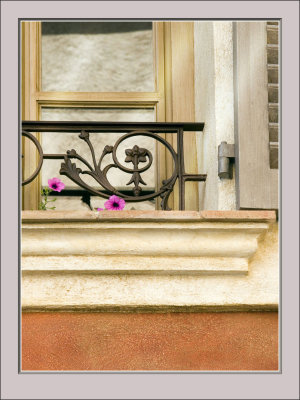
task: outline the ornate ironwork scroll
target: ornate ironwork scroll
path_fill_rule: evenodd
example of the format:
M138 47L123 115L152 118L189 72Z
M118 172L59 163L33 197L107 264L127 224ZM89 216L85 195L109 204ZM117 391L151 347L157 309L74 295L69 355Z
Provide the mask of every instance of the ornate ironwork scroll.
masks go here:
M31 140L37 148L39 155L38 166L31 176L21 183L25 185L33 181L40 172L44 159L63 159L59 173L68 177L75 183L91 194L106 198L113 194L120 196L127 202L140 202L154 199L159 196L161 200L161 208L169 211L168 200L177 180L179 184L179 209L184 210L184 185L186 181L206 181L206 174L185 174L184 167L183 131L202 131L204 124L168 123L123 123L69 122L22 121L22 135ZM132 137L140 137L142 136L149 137L161 143L169 152L173 161L173 170L171 176L161 182L156 191L150 194L144 194L142 185L147 186L142 176L145 171L149 170L153 163L153 156L150 150L135 145L131 148L125 150L124 162L133 167L124 166L118 159L117 150L121 143ZM67 150L65 154L44 154L40 143L31 132L79 132L79 138L84 141L89 148L92 162L90 163L73 149ZM98 134L102 132L126 132L112 145L106 145L98 160L94 147L90 138L90 134ZM118 191L109 181L107 174L113 167L131 176L126 185L133 184L132 195L125 195ZM177 151L159 134L168 132L177 135ZM84 175L90 175L105 192L90 186L82 179ZM102 168L102 163L105 157L111 153L113 162ZM85 165L85 169L77 167L76 162L71 162L75 159L79 160Z

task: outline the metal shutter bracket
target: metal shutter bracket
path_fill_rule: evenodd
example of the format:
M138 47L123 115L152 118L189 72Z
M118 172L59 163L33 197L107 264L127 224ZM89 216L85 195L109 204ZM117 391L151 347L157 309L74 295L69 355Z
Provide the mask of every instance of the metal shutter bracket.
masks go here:
M218 147L218 176L223 179L232 179L232 168L230 167L230 163L233 163L235 159L235 145L233 144L229 144L225 141L223 141Z

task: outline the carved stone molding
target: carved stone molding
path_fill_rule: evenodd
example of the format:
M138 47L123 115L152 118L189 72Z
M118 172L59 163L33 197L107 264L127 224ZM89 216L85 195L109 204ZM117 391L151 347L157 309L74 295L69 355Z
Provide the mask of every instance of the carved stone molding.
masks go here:
M57 218L59 214L41 211L39 219L28 212L23 212L22 232L22 306L27 309L39 307L62 308L117 306L209 305L244 304L256 304L254 292L256 283L260 293L263 282L256 282L255 271L255 261L259 247L264 249L266 261L260 261L259 274L263 273L268 285L272 284L264 296L260 294L256 297L258 304L277 304L278 273L278 265L270 264L270 258L278 261L278 255L274 249L274 232L271 241L267 237L274 228L274 215L265 211L260 215L241 211L238 219L236 212L210 212L193 214L193 212L168 213L154 212L128 212L122 215L117 212L91 213L76 221L71 213L65 213L64 218ZM167 221L165 214L169 215Z

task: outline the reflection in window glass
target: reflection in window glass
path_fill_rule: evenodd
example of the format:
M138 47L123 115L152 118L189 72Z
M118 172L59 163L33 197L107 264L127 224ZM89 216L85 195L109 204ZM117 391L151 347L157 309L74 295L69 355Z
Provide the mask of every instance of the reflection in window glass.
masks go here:
M42 120L51 121L112 121L135 122L155 122L155 113L153 108L143 109L107 109L85 108L42 108ZM42 143L44 154L54 153L65 154L67 150L76 149L77 152L92 165L92 160L90 151L88 145L78 137L79 133L63 133L45 132L41 134L42 136ZM126 155L125 150L130 149L136 144L140 147L150 150L154 159L152 166L149 170L141 174L147 186L141 185L145 190L154 190L155 184L155 139L140 136L129 138L129 139L120 144L117 153L117 157L121 164L128 168L133 168L133 165L125 162ZM48 179L54 177L60 177L65 184L67 191L81 190L81 188L65 176L60 176L59 171L62 160L44 160L41 175L42 186L47 186ZM105 145L114 145L122 133L105 132L101 133L90 133L90 139L95 149L96 159L99 159ZM66 197L62 194L56 196L57 200L55 204L57 210L73 210L86 209L88 206L82 203L79 195ZM113 167L109 172L107 176L112 185L116 187L120 190L127 189L132 189L133 184L126 186L132 175L123 172ZM151 201L139 203L128 203L125 209L155 209L155 202ZM87 175L81 175L82 179L89 185L99 190L103 190L93 178ZM104 199L96 196L92 196L91 204L93 208L98 207L103 208ZM103 159L102 167L114 162L110 154ZM78 160L74 161L77 166L85 171L86 167Z
M42 91L72 91L95 92L154 92L154 78L152 32L152 22L69 22L42 22Z

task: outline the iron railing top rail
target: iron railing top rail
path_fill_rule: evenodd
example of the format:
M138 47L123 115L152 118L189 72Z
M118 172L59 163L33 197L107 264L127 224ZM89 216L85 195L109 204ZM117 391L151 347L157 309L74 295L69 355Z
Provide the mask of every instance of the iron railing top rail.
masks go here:
M94 132L106 130L109 131L129 131L137 129L149 130L157 132L175 132L179 129L186 131L203 131L204 127L204 123L197 123L193 122L189 123L183 122L170 122L172 123L164 122L117 122L73 121L22 121L22 129L34 132L44 132L48 131L59 132L61 131L66 132L79 132L82 130L92 131Z

